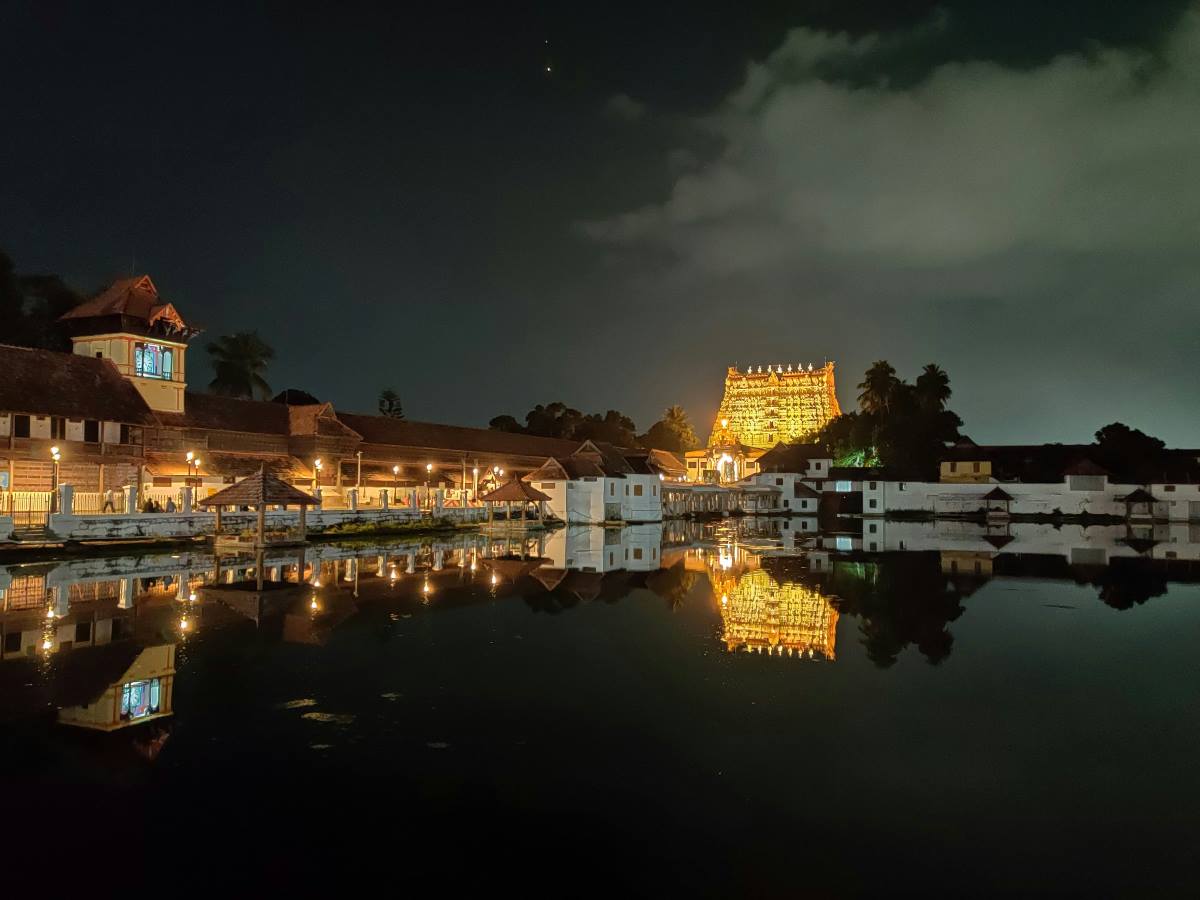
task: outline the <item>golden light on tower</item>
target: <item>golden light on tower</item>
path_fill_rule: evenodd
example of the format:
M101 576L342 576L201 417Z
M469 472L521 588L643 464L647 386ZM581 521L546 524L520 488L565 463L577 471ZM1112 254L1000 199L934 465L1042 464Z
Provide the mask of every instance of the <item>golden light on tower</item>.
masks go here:
M749 368L744 372L735 367L728 368L723 398L708 443L709 447L730 445L737 442L748 447L767 449L781 443L811 437L840 412L836 392L833 361L829 361L819 368L776 364Z
M718 606L723 626L722 637L729 651L744 651L830 660L835 660L836 630L839 614L827 597L814 587L798 582L778 582L762 569L752 569L736 577L715 575L714 587L722 592Z

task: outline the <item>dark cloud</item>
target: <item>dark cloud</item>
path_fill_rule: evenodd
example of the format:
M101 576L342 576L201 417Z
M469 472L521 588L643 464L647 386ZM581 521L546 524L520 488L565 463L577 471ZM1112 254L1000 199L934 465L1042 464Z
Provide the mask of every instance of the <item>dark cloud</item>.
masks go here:
M1077 439L1111 418L1125 418L1177 440L1200 446L1200 428L1185 416L1194 386L1200 313L1190 301L1200 281L1200 14L1190 9L1156 50L1096 48L1019 68L986 61L944 63L904 86L869 77L871 59L894 59L909 44L926 44L954 25L943 16L906 33L846 35L797 28L715 108L691 121L694 134L720 139L721 150L677 177L667 199L581 226L586 235L617 254L658 249L669 261L638 277L635 289L663 304L700 311L723 323L731 357L754 354L754 362L834 355L843 362L843 401L852 399L851 379L872 359L885 356L910 369L931 358L950 365L959 407L979 437ZM700 339L697 319L687 316L674 332L680 339Z

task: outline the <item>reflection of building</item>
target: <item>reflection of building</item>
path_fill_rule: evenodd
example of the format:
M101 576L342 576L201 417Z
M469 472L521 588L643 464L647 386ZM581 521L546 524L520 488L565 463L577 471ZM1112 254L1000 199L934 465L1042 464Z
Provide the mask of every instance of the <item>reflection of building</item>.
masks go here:
M114 657L122 653L130 653L131 659L121 659L114 670L117 674L115 680L81 686L86 691L78 697L83 702L60 709L57 716L60 723L97 730L110 731L171 715L175 669L175 645L169 644L141 648L131 645L117 644L91 651L97 661L102 653Z
M736 579L716 579L713 584L724 589L717 601L723 624L723 638L730 651L744 648L749 651L791 655L796 654L833 660L835 656L836 632L838 613L827 598L814 587L796 582L779 583L761 568L747 571Z

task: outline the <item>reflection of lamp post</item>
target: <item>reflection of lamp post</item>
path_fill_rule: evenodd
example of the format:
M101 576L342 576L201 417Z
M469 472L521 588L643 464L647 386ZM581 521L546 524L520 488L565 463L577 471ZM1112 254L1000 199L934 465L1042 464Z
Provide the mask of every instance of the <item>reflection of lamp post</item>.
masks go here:
M59 466L61 455L58 446L52 446L50 451L53 464L52 487L50 502L51 512L58 512L58 502L57 497L59 482Z

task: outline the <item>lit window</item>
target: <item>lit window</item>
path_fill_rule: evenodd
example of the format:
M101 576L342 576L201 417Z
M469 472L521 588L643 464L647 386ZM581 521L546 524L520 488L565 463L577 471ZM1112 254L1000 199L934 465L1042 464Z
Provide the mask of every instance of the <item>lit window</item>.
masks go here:
M158 344L147 344L137 343L135 347L134 354L135 374L143 377L170 380L173 372L173 351Z
M153 679L127 683L123 686L122 693L120 717L127 720L141 718L159 712L160 706L160 681L157 677Z
M852 489L852 485L850 481L837 481L834 489L838 492L850 492Z

